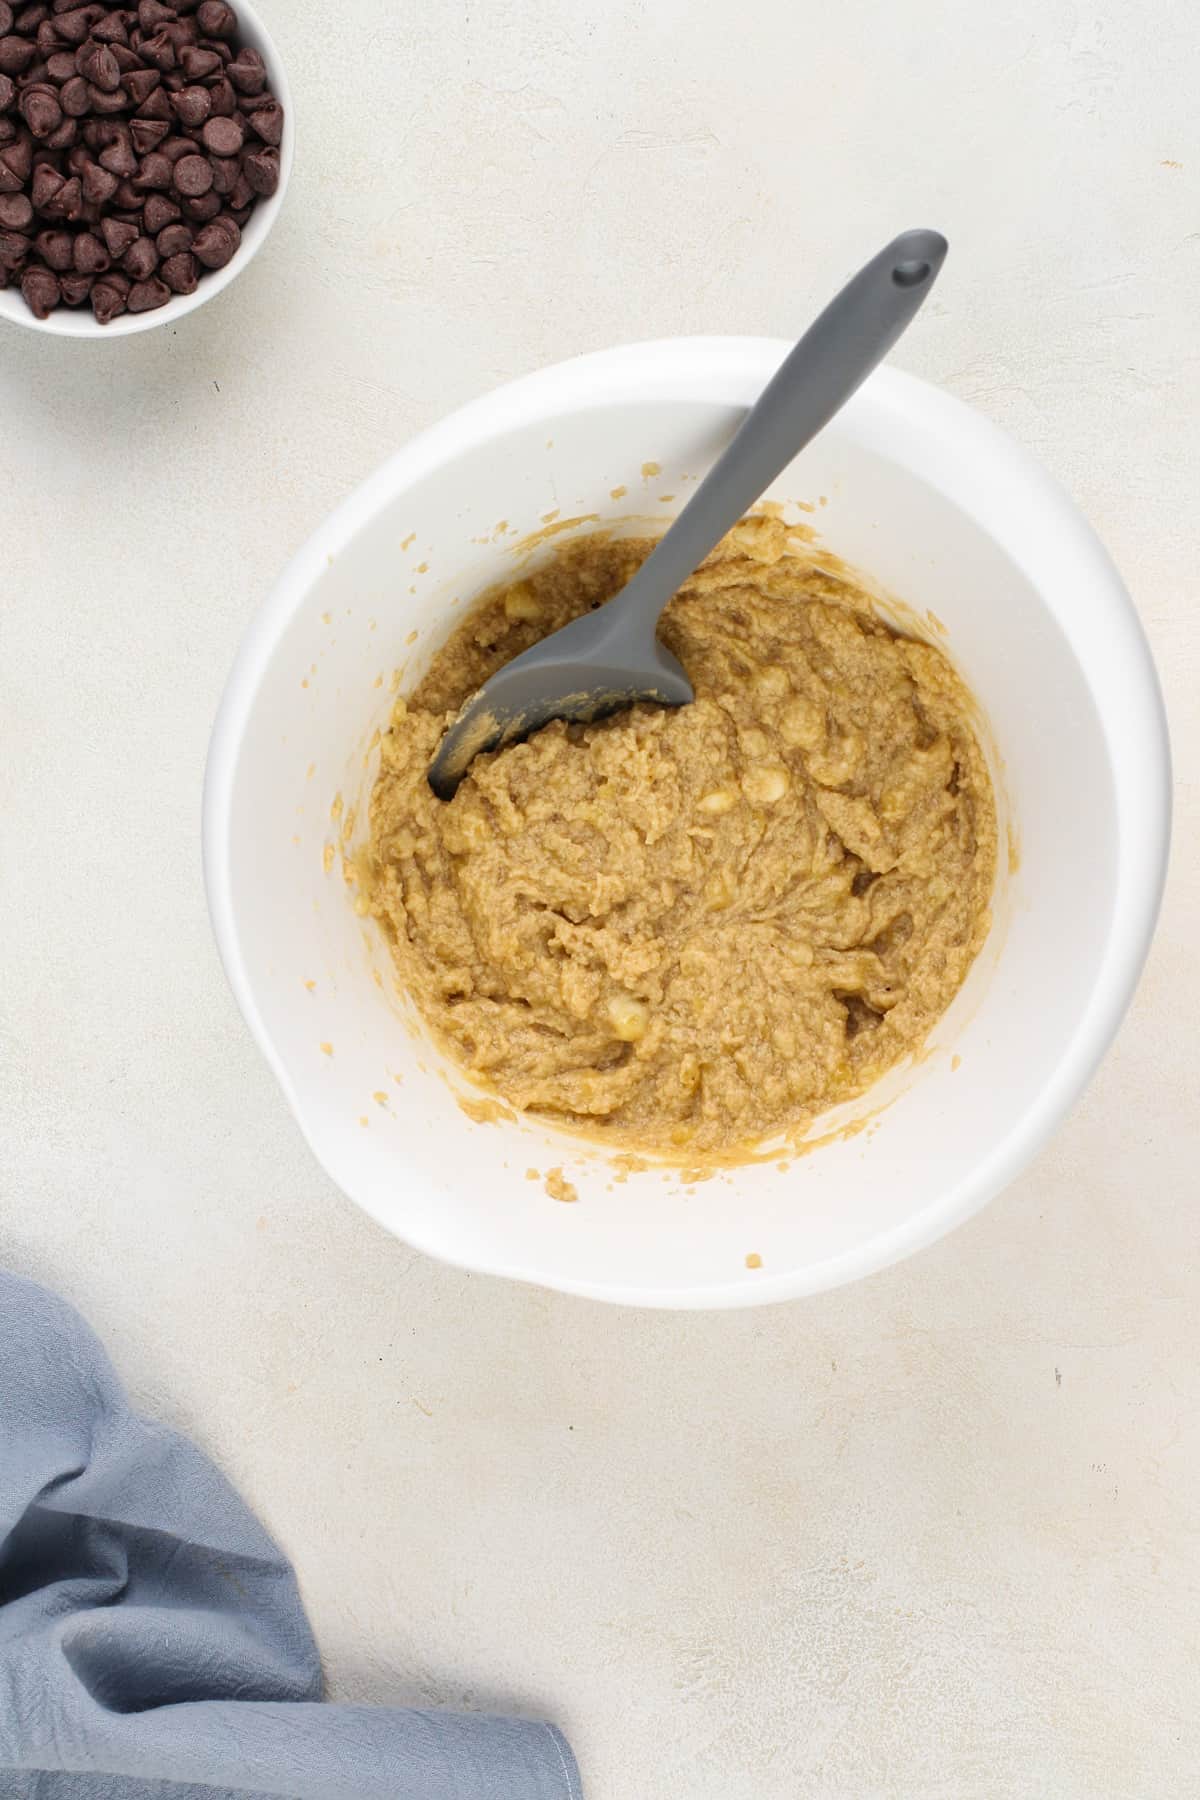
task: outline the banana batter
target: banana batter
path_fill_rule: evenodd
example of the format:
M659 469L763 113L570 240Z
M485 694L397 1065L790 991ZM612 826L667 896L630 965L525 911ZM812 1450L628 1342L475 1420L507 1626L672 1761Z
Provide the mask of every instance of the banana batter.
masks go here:
M964 687L939 649L896 635L858 589L818 568L777 516L744 520L670 603L660 633L691 676L696 703L673 711L640 706L588 727L551 724L529 741L477 759L451 803L436 800L425 774L445 726L463 701L504 662L622 587L654 543L596 535L570 543L547 568L486 596L444 645L410 699L397 701L370 810L371 903L391 942L398 978L450 1055L510 1103L628 1148L685 1157L737 1153L858 1093L924 1040L957 991L987 933L998 837L993 792Z

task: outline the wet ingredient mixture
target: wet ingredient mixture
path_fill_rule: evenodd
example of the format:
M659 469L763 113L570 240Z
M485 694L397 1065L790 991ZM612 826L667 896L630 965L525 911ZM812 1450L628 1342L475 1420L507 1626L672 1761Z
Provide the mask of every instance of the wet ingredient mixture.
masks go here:
M852 583L828 572L777 516L744 520L670 603L660 634L688 670L697 700L673 712L640 706L588 727L552 723L529 741L477 759L451 803L436 800L425 775L443 730L462 702L505 661L624 586L653 543L595 535L571 543L543 570L486 596L444 645L410 698L397 702L371 804L370 879L373 910L389 936L399 980L450 1055L511 1104L630 1148L686 1158L738 1154L860 1092L924 1040L957 991L988 931L997 837L994 797L965 688L939 649L895 634Z

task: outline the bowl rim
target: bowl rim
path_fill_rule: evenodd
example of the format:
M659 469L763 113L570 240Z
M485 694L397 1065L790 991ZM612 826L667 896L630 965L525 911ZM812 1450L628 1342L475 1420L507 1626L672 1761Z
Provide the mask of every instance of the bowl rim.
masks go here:
M295 149L294 102L284 63L256 5L249 0L233 0L239 19L239 37L249 35L265 61L270 88L284 109L284 130L280 150L280 180L275 194L259 202L249 220L237 253L223 269L206 272L193 295L179 295L151 313L124 314L102 327L88 308L57 308L47 320L38 320L25 304L17 288L0 289L0 320L48 337L102 342L139 334L176 323L223 292L254 260L270 235L282 209L294 165Z
M454 460L461 451L526 423L625 401L630 390L649 400L696 393L709 403L745 406L793 346L786 340L757 337L683 337L612 347L540 369L469 402L408 441L338 505L290 561L245 632L217 713L205 772L202 829L205 886L218 949L240 1009L313 1154L332 1181L391 1234L451 1265L616 1304L687 1310L767 1304L826 1291L885 1268L932 1243L981 1209L1028 1165L1078 1099L1111 1044L1136 988L1157 922L1169 856L1172 778L1168 729L1159 681L1139 616L1114 564L1070 496L1024 449L966 403L890 365L876 371L852 405L872 407L883 448L916 433L944 447L947 490L971 496L971 515L1010 520L1016 503L1022 508L1024 557L1015 553L1009 537L996 533L1037 587L1075 587L1089 595L1089 646L1120 693L1121 706L1096 705L1110 753L1118 827L1112 915L1094 987L1059 1063L1039 1093L976 1165L902 1224L835 1258L758 1279L679 1289L573 1280L528 1264L448 1253L418 1221L401 1233L332 1169L257 1006L253 980L243 958L233 900L229 850L232 804L241 749L262 679L291 620L327 564L402 490ZM1067 632L1073 653L1079 655L1078 636ZM1094 672L1080 665L1091 692Z

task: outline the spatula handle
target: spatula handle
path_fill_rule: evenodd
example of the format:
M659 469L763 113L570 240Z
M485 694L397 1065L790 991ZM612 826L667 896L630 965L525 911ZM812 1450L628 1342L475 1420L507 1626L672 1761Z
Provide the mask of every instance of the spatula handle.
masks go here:
M632 582L612 604L626 617L632 612L655 619L672 595L801 450L828 423L904 333L931 290L949 248L945 239L933 230L912 230L897 237L854 276L802 337L747 416L734 439Z

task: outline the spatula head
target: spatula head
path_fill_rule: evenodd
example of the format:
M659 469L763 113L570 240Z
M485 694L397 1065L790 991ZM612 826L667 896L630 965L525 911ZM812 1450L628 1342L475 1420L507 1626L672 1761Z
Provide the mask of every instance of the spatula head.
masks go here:
M444 736L428 773L431 786L440 799L451 800L475 755L523 739L555 718L587 723L636 702L675 706L692 702L694 691L679 661L654 638L637 644L614 643L601 609L569 624L505 665L465 705Z

